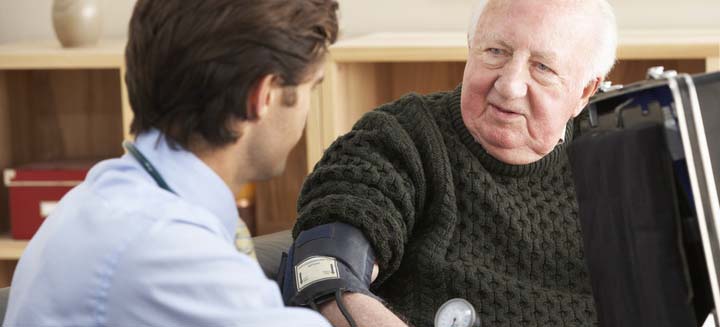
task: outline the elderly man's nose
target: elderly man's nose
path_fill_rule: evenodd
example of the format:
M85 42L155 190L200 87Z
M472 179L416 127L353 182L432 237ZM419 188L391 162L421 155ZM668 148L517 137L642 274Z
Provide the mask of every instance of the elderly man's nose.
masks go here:
M516 66L510 65L500 73L494 85L495 89L504 97L510 99L521 98L525 96L527 92L527 84L526 77L522 70Z

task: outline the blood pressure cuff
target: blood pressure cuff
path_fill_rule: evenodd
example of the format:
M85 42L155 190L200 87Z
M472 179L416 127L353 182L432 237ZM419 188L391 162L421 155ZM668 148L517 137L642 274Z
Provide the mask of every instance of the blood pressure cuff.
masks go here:
M291 246L287 255L284 254L278 273L278 281L282 291L284 301L287 305L300 306L313 306L332 299L339 292L356 292L375 297L369 290L375 258L372 248L360 230L352 226L342 223L332 223L318 226L300 233L295 241Z

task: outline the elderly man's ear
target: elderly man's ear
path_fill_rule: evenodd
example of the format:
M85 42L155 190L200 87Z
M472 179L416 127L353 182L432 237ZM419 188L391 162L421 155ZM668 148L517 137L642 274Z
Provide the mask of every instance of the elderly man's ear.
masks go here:
M589 82L584 88L583 91L581 101L579 108L577 108L575 114L574 112L573 118L578 116L588 103L590 97L596 93L604 79L601 77L597 77Z

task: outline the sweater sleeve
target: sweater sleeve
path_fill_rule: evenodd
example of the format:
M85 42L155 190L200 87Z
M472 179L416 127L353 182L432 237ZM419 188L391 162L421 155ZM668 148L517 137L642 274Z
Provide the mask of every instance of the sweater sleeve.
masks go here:
M374 285L379 285L397 270L403 257L405 247L422 208L425 194L425 184L421 158L411 137L393 113L394 109L406 109L402 99L395 103L366 114L349 133L336 140L327 150L303 185L298 204L298 220L292 234L296 238L300 231L319 225L335 222L343 222L359 228L372 245L380 268L380 274ZM405 99L405 105L410 103L412 99Z

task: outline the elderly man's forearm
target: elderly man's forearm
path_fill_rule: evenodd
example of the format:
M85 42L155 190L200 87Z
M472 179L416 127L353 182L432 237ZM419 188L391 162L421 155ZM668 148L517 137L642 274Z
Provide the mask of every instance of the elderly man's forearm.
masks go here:
M345 306L356 323L358 327L382 326L385 327L409 327L405 323L381 303L375 299L366 295L358 293L345 293L342 298ZM339 309L336 302L332 301L325 304L320 308L320 312L324 316L336 327L348 327L350 326L347 320Z

